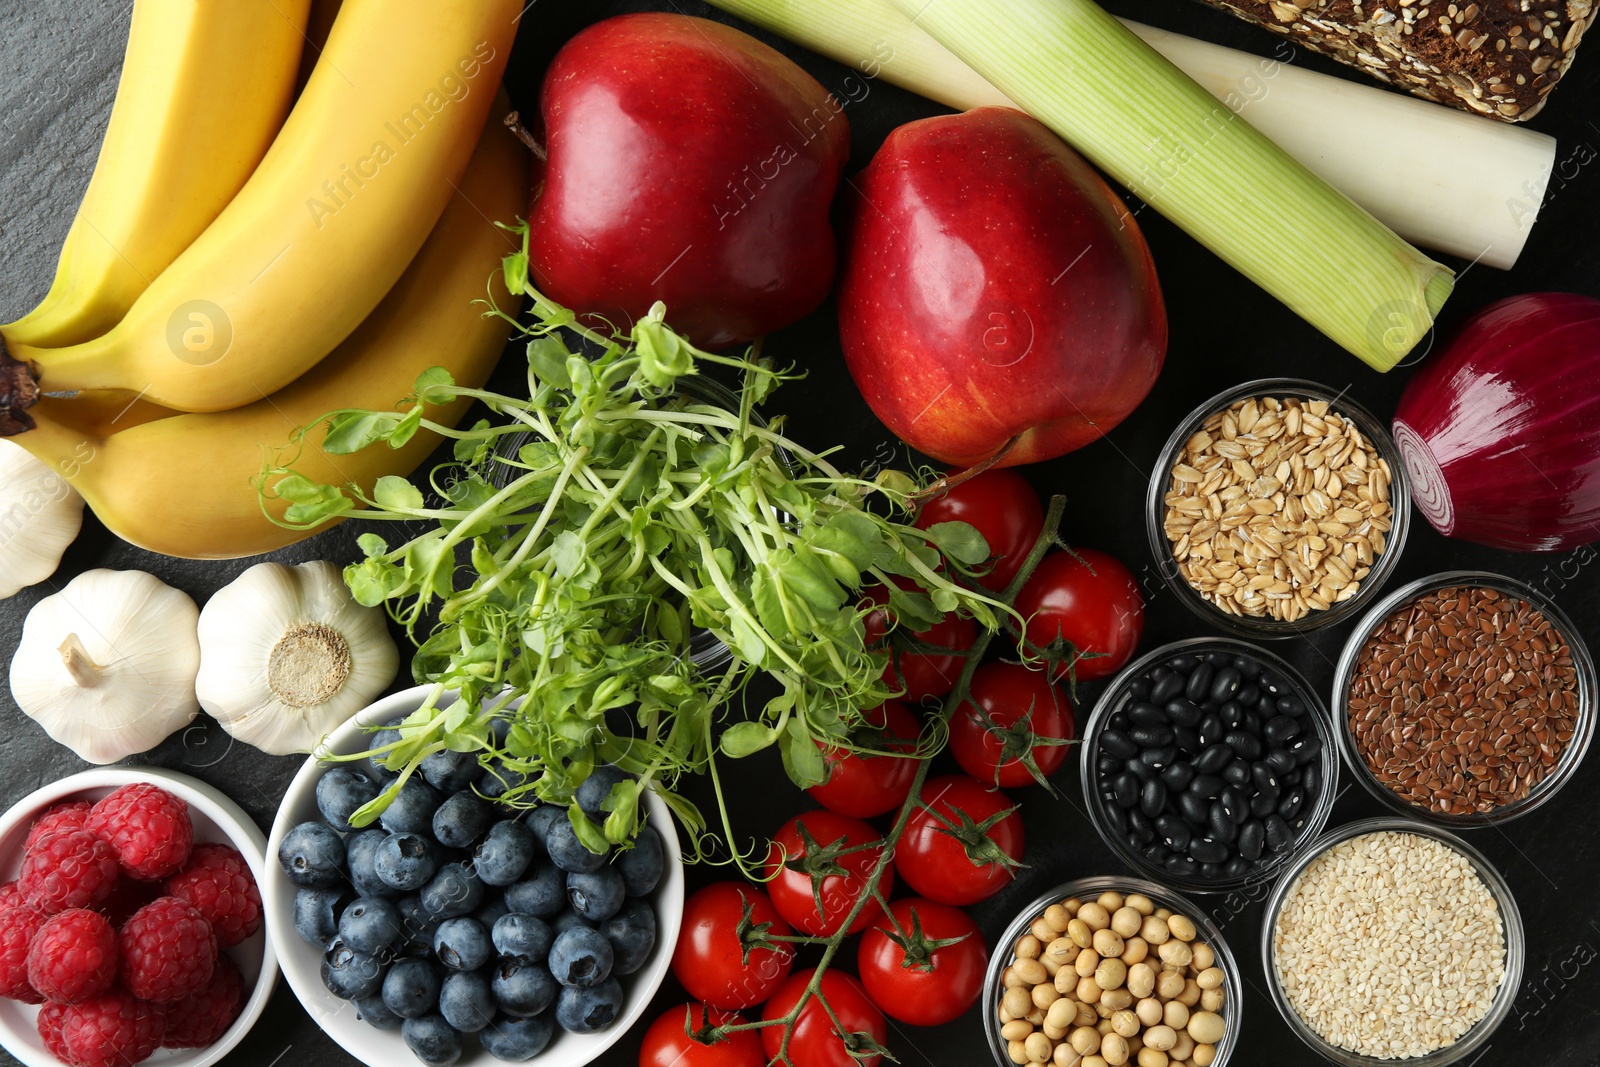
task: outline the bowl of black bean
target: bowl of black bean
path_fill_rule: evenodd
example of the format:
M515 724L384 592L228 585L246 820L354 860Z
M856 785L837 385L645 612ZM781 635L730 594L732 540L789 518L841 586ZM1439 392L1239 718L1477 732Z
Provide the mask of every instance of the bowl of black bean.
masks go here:
M1122 670L1097 703L1084 732L1082 773L1093 824L1109 847L1135 871L1196 893L1230 891L1267 882L1301 845L1316 837L1326 823L1335 798L1338 758L1328 712L1310 685L1285 661L1251 644L1228 638L1199 638L1177 642L1152 651Z

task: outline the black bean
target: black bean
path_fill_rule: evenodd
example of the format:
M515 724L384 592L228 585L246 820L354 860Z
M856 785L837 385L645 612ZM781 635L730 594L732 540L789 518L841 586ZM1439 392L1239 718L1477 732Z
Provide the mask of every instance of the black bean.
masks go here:
M1187 855L1174 854L1168 858L1164 865L1169 874L1184 877L1192 877L1197 874L1199 865Z
M1234 698L1241 685L1242 678L1239 672L1230 666L1219 669L1212 681L1209 691L1210 700L1220 703Z
M1251 815L1257 818L1263 818L1275 811L1278 803L1278 798L1257 793L1251 797L1248 805Z
M1258 793L1265 795L1269 795L1275 800L1280 792L1280 786L1274 774L1264 762L1253 765L1251 769L1251 781Z
M1221 874L1223 869L1222 866L1216 863L1205 863L1200 865L1198 872L1198 877L1203 880L1208 881L1215 881Z
M1179 673L1163 667L1155 670L1151 675L1152 682L1149 697L1152 703L1164 704L1183 692L1185 680Z
M1188 791L1206 799L1213 799L1219 796L1226 783L1222 778L1216 775L1196 775L1188 787Z
M1270 718L1278 715L1275 698L1269 695L1262 695L1252 707L1260 715Z
M1280 785L1285 790L1295 785L1301 784L1304 769L1298 767L1278 775L1279 779Z
M1189 791L1177 794L1176 803L1178 808L1184 819L1192 825L1198 827L1204 825L1208 817L1210 804L1207 800Z
M1298 736L1301 730L1301 723L1295 718L1285 715L1280 715L1266 721L1263 726L1263 734L1266 740L1275 745L1280 745Z
M1180 760L1169 765L1161 771L1160 778L1170 791L1179 791L1186 789L1194 778L1194 770L1190 764Z
M1199 664L1203 662L1204 657L1196 655L1179 655L1168 659L1167 664L1170 668L1187 677L1195 668Z
M1303 776L1300 781L1308 796L1314 796L1320 793L1320 783L1321 775L1320 764L1316 762L1309 762L1299 769Z
M1213 812L1219 806L1228 818L1236 825L1240 825L1249 818L1249 808L1246 794L1241 790L1230 786L1224 789L1217 800L1213 805Z
M1182 754L1191 755L1199 752L1203 746L1200 743L1198 731L1192 727L1173 727L1174 742Z
M1100 747L1102 751L1121 759L1132 759L1139 754L1139 746L1132 741L1128 736L1117 730L1103 730L1100 736Z
M1115 730L1119 732L1126 732L1132 724L1132 721L1126 710L1118 710L1112 714L1108 720L1107 729Z
M1210 746L1203 750L1193 762L1196 771L1202 774L1214 774L1222 771L1234 758L1234 751L1225 744L1218 743Z
M1236 856L1223 866L1222 870L1223 876L1232 879L1241 878L1249 872L1250 864L1244 857Z
M1140 761L1153 770L1158 771L1174 761L1178 755L1176 747L1170 744L1157 747L1147 748L1140 755Z
M1157 777L1159 772L1158 768L1152 767L1141 759L1128 760L1128 769L1133 772L1141 783L1153 780Z
M1167 789L1159 779L1153 779L1143 785L1140 795L1140 810L1148 817L1153 819L1162 813L1165 808L1167 797Z
M1211 839L1200 837L1194 837L1190 842L1188 849L1189 856L1198 863L1222 863L1229 857L1229 850L1225 844Z
M1210 689L1215 671L1211 664L1201 664L1189 674L1185 688L1185 692L1189 699L1196 702L1204 701Z
M1281 749L1274 749L1266 754L1264 761L1271 770L1280 775L1292 772L1295 767L1295 761L1292 754Z
M1237 786L1248 786L1250 778L1250 764L1241 758L1236 758L1223 770L1222 775L1225 780Z
M1175 851L1185 851L1192 836L1191 829L1184 819L1169 813L1161 816L1156 822L1157 839Z
M1167 714L1162 706L1147 702L1132 703L1127 709L1130 722L1135 725L1145 726L1156 725L1166 726L1168 722Z
M1261 695L1259 688L1253 684L1245 684L1240 689L1235 698L1243 706L1252 706L1257 703Z
M1233 659L1232 655L1226 652L1219 651L1206 654L1205 659L1210 664L1219 669L1229 665Z
M1237 835L1238 826L1223 807L1223 801L1215 801L1210 810L1207 822L1207 828L1211 837L1216 840L1225 843L1231 843Z
M1203 717L1203 713L1198 705L1186 699L1176 698L1166 703L1164 708L1166 719L1176 726L1189 727L1196 727Z
M1264 847L1265 835L1264 825L1261 821L1252 819L1240 827L1236 847L1239 855L1246 860L1253 861L1259 858Z
M1134 743L1146 748L1160 747L1169 745L1174 741L1173 729L1163 721L1163 725L1136 725L1130 728L1127 736Z
M1306 798L1306 792L1303 787L1296 787L1289 790L1280 801L1276 810L1277 814L1286 820L1294 820L1300 812Z
M1313 760L1321 750L1322 744L1317 734L1313 732L1294 739L1286 746L1288 751L1295 757L1297 763L1303 765Z
M1203 717L1198 727L1198 735L1200 744L1202 748L1208 747L1221 741L1226 732L1226 727L1220 714L1212 711Z
M1140 782L1137 776L1133 772L1124 771L1113 780L1112 787L1115 801L1121 808L1130 808L1139 802Z
M1297 717L1305 714L1306 706L1302 700L1295 696L1281 696L1276 703L1277 710L1283 714Z
M1158 841L1142 847L1142 853L1148 861L1157 866L1163 866L1172 853L1169 849Z
M1231 665L1245 678L1252 681L1258 678L1261 670L1260 665L1249 657L1238 654L1231 659Z
M1127 834L1127 813L1113 802L1105 804L1105 816L1114 831L1122 835Z
M1262 745L1259 737L1243 729L1229 732L1224 738L1224 743L1234 751L1241 758L1252 761L1260 758L1262 751Z
M1292 691L1285 678L1270 670L1263 670L1259 677L1259 683L1262 690L1274 696L1284 695Z
M1240 728L1245 718L1245 709L1236 701L1228 701L1219 707L1219 714L1226 730L1230 731Z
M1127 811L1129 834L1138 839L1140 844L1144 844L1154 839L1154 830L1152 822L1144 816L1138 808Z
M1264 719L1256 710L1247 709L1240 725L1241 729L1257 737L1261 736Z
M1115 774L1121 770L1124 761L1108 755L1101 755L1098 760L1096 765L1099 773L1102 778Z
M1266 818L1263 823L1267 848L1274 853L1284 851L1293 845L1294 836L1287 823L1281 816L1274 814Z
M1136 702L1148 701L1151 688L1151 684L1148 678L1141 677L1134 680L1130 683L1128 691L1130 700Z

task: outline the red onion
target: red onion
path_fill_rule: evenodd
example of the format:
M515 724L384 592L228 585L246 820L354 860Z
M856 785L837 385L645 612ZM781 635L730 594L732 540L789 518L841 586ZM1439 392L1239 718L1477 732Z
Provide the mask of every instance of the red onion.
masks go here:
M1540 293L1506 298L1470 318L1445 350L1422 365L1405 388L1393 424L1393 436L1410 476L1413 501L1431 524L1443 534L1500 548L1530 551L1567 550L1600 538L1600 300L1576 294Z

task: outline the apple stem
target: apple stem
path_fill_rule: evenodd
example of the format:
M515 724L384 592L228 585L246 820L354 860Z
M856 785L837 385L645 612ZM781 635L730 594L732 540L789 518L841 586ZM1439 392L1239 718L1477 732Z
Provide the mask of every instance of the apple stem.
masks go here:
M909 502L919 505L943 495L958 486L990 469L1011 452L1020 439L1020 434L1011 438L995 453L981 462L969 468L942 477L908 498Z
M512 111L504 117L503 121L505 126L510 129L517 138L528 147L538 160L545 163L548 157L546 149L520 121L520 112Z

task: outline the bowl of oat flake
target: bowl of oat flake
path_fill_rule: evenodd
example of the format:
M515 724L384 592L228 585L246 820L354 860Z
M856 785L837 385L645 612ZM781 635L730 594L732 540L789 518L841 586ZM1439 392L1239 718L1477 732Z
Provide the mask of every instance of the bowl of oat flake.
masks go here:
M1409 524L1408 486L1404 467L1384 425L1341 392L1299 379L1262 379L1228 389L1196 408L1175 430L1156 465L1147 498L1147 535L1164 578L1185 605L1212 624L1249 637L1290 637L1353 617L1373 598L1397 565Z
M1374 1067L1402 1060L1410 1067L1436 1067L1461 1062L1481 1051L1511 1010L1521 981L1526 951L1522 922L1505 880L1486 858L1450 832L1390 816L1351 823L1321 837L1284 873L1267 902L1262 937L1263 962L1275 1006L1297 1036L1324 1057L1344 1067Z

